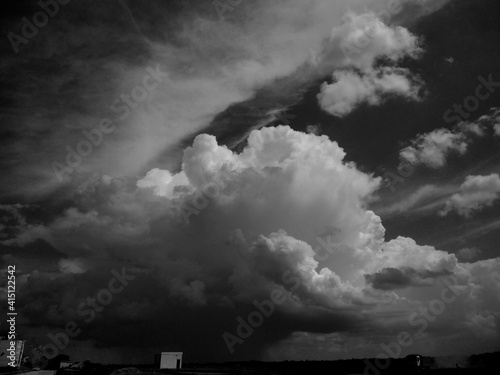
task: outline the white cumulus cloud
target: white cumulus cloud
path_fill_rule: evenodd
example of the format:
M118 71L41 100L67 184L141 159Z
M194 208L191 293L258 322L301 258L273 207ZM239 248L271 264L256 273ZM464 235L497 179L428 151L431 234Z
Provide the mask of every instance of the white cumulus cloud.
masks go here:
M401 161L409 162L414 165L424 165L433 168L437 168L445 166L449 155L453 153L457 153L461 155L465 154L470 143L477 139L485 136L490 132L489 126L495 123L498 111L493 107L489 113L480 117L474 122L462 122L451 129L441 128L435 129L427 133L420 134L410 141L409 145L403 148L400 152L400 157Z
M378 58L383 57L395 62L406 56L416 58L422 53L418 38L407 29L400 26L391 26L387 25L373 13L357 14L350 13L343 17L344 23L340 26L335 27L332 31L330 39L334 44L338 44L344 55L343 65L355 67L364 71L371 69Z
M496 173L485 176L467 176L466 180L460 187L460 192L455 194L449 199L446 201L445 206L439 213L442 217L452 211L456 211L460 215L465 216L469 216L473 211L477 211L487 206L492 206L496 200L500 197L500 176Z
M387 95L399 95L410 99L419 100L418 92L422 84L419 78L413 75L409 70L392 66L376 67L377 60L382 57L394 63L406 56L417 58L422 52L418 42L418 38L402 27L386 25L372 13L360 15L349 14L344 19L345 23L332 31L331 40L338 44L344 55L340 69L333 72L333 83L324 82L318 95L318 100L321 108L335 116L341 117L348 114L361 104L379 105Z
M318 98L320 105L324 110L336 116L341 117L347 115L362 103L366 103L370 105L379 105L387 95L391 94L413 99L418 99L418 93L419 85L413 83L410 72L406 69L398 68L384 68L360 74L354 71L337 71L333 73L334 82L330 84L323 83Z
M441 128L428 133L420 135L412 141L412 145L406 147L400 151L400 158L415 165L423 164L432 168L437 168L445 165L448 154L452 152L456 152L463 155L467 149L467 143L464 134L460 133L455 133L447 129Z

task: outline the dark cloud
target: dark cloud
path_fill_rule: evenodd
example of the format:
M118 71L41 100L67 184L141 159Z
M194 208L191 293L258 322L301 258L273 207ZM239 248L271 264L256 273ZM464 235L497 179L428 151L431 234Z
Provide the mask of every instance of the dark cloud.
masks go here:
M435 279L441 276L450 275L449 271L444 270L440 272L424 270L425 271L418 271L409 267L395 268L387 267L389 268L384 268L373 274L366 274L365 277L366 282L374 288L382 290L394 290L407 288L413 286L413 287L424 286L431 284L435 281Z

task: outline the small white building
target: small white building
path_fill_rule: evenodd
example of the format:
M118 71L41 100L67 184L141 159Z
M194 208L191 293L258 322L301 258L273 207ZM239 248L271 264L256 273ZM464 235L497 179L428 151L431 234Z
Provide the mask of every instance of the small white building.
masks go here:
M178 369L182 368L182 360L183 352L163 352L155 356L155 363L161 370L166 368L171 369Z

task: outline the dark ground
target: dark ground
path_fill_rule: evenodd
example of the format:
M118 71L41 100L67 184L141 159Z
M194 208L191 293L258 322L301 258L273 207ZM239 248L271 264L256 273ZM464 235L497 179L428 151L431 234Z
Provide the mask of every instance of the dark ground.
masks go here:
M458 367L448 358L442 358L422 357L422 364L428 368L418 369L409 362L408 358L396 359L391 359L388 366L385 370L379 369L374 365L367 367L368 361L381 367L387 365L374 359L358 359L331 361L300 361L266 362L255 361L206 364L184 364L182 369L176 370L163 370L155 369L152 365L134 366L124 369L124 365L105 366L92 364L84 371L76 371L59 370L56 375L110 375L140 375L165 374L245 374L274 375L297 374L317 374L352 375L356 374L377 375L435 374L444 375L452 374L473 375L481 375L498 374L498 367L500 363L500 352L469 356ZM454 368L439 368L439 364L445 361Z

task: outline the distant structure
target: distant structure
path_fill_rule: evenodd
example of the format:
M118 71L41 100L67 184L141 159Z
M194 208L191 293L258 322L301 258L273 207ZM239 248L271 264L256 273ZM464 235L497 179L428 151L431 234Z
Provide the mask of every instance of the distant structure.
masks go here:
M405 363L410 367L422 368L421 367L421 356L417 354L412 354L405 357Z
M155 356L155 365L162 369L178 369L182 368L182 360L183 352L163 352Z
M417 369L419 370L424 369L430 369L433 363L433 359L430 357L422 356L418 354L410 354L404 358L404 362L406 366L407 367Z

